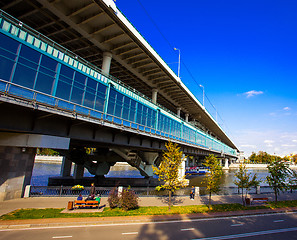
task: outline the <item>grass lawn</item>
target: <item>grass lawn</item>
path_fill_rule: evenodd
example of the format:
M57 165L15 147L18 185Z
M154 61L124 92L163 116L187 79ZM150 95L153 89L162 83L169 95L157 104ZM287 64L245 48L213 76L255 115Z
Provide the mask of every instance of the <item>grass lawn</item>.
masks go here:
M32 219L59 218L94 217L126 216L149 215L161 215L184 214L202 213L213 212L222 212L243 210L262 209L272 209L286 207L297 207L297 199L292 201L279 201L276 205L274 202L270 202L264 205L252 206L245 207L240 204L224 204L212 205L209 209L207 205L178 206L173 206L169 212L168 207L139 207L138 209L126 211L118 208L113 209L109 208L105 208L103 212L85 213L60 213L65 208L59 208L55 209L51 208L45 209L20 209L1 216L0 220L9 220Z

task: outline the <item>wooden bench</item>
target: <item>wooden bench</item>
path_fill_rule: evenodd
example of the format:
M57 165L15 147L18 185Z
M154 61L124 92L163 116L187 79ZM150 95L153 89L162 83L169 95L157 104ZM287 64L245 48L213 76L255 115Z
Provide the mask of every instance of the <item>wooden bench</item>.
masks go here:
M251 204L256 203L267 203L268 202L268 198L252 198Z
M99 202L95 200L86 200L88 201L80 200L75 200L74 202L74 206L72 207L77 208L99 208Z

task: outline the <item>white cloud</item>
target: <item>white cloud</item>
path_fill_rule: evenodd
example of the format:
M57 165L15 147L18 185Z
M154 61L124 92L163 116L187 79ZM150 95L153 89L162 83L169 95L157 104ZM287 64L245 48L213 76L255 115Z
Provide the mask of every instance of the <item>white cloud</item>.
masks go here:
M283 110L288 111L292 109L289 107L284 107Z
M255 149L258 147L255 145L250 145L246 144L244 145L240 145L240 148L248 148Z
M297 141L296 136L297 136L297 132L283 132L279 130L273 130L261 131L253 129L246 129L238 131L234 137L236 144L240 150L244 151L245 157L249 157L252 152L256 152L262 151L266 152L270 154L275 154L282 157L290 154L294 154L297 151L296 146Z
M247 98L254 97L252 96L260 95L264 93L263 91L259 91L251 90L252 91L245 92L244 95L246 95Z

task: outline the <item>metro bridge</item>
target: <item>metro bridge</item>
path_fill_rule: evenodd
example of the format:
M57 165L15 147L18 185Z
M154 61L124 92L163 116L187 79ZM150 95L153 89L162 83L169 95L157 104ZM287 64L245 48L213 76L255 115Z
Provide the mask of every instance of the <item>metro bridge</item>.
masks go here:
M112 1L71 1L71 7L68 1L10 1L2 6L0 21L0 102L1 117L0 122L1 132L0 136L1 174L0 200L22 196L25 185L30 183L36 148L51 148L56 149L65 156L62 168L62 177L70 177L71 165L75 161L74 179L82 178L85 167L92 175L101 176L107 174L111 166L120 161L125 161L139 169L143 176L149 177L153 176L152 166L160 164L162 151L166 141L170 140L179 144L185 154L198 158L211 154L229 160L237 158L237 148L207 111L159 56L120 12ZM66 40L58 36L62 31L65 36L76 31L81 37ZM91 34L94 38L83 32L95 22L97 31ZM43 30L43 34L26 25L25 20L31 25L38 15L40 19L34 29ZM87 38L89 42L83 49L75 48L75 41L84 44ZM85 147L97 148L92 155L86 154ZM64 27L48 32L55 25ZM91 51L99 60L92 60ZM76 24L78 16L83 20ZM120 28L123 34L115 34ZM17 15L22 21L12 16ZM47 18L52 19L45 24ZM70 50L64 46L72 46ZM147 90L151 89L151 97Z

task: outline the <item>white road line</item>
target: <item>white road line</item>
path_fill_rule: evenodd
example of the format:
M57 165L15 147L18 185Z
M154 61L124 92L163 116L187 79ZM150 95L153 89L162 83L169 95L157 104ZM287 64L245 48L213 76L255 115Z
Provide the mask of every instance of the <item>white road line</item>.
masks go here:
M186 229L181 229L181 231L188 231L195 230L195 228L190 228Z
M279 233L295 231L297 231L297 227L292 228L280 229L272 230L262 231L246 233L241 234L227 235L220 236L214 237L205 238L193 239L194 240L217 240L230 239L243 238L252 236L256 236L272 234Z
M232 224L231 227L242 226L244 224L242 223L240 224Z
M55 236L51 238L56 239L68 238L72 238L72 236Z
M262 217L282 215L296 215L296 212L286 212L284 213L260 214L249 215L221 217L212 218L192 219L187 219L168 221L162 221L150 222L152 221L145 222L119 223L115 223L103 224L98 222L98 224L97 225L94 221L94 224L89 224L83 223L79 225L72 225L58 226L38 227L16 228L4 229L0 229L0 232L15 231L30 231L34 230L55 229L76 228L97 227L110 227L119 226L140 225L145 225L164 224L168 224L186 222L199 222L212 221L230 219L237 219L258 217ZM16 227L14 226L20 227L17 225L13 225L10 227Z
M134 235L139 233L137 232L130 232L126 233L122 233L122 235Z
M280 222L284 222L284 220L275 220L272 222L276 223Z

